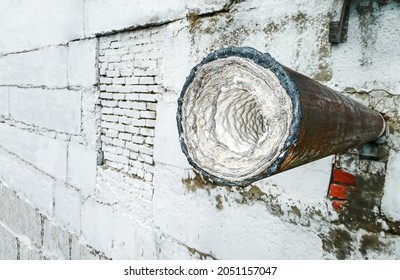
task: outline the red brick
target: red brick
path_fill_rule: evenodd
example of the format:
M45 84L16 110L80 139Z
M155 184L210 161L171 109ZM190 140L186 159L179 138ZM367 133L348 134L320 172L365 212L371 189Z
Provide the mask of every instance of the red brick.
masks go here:
M332 202L332 206L335 210L339 212L340 211L342 210L344 205L345 201L341 200L333 200Z
M338 169L333 169L333 174L332 181L336 183L354 186L356 185L355 179L354 175Z
M345 199L347 198L347 194L346 192L348 188L345 186L333 183L331 183L329 187L329 189L328 196L331 198L341 199Z

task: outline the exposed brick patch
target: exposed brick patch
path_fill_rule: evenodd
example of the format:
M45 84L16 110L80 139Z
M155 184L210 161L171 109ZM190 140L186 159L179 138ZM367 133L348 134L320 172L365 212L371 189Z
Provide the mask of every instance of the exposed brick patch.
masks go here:
M355 186L355 176L347 172L345 172L339 169L334 168L332 172L332 181L336 183L339 183L348 185Z
M160 89L158 73L158 68L161 62L161 55L158 46L162 38L160 28L150 28L145 30L123 33L101 38L99 48L100 86L100 98L102 107L101 138L105 161L105 165L145 180L152 183L154 173L153 148L155 133L156 105Z
M332 202L332 207L337 211L341 211L347 202L348 196L348 192L356 187L355 176L349 173L334 167L332 171L332 175L331 180L328 191L328 196Z
M338 184L333 183L331 184L330 184L328 196L333 199L346 199L347 197L347 196L346 192L348 188L349 187Z

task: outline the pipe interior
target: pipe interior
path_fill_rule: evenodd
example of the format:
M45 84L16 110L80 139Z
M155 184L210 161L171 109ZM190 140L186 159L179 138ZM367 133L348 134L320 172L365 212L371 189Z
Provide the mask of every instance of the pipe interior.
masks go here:
M199 67L194 78L187 88L182 98L181 116L183 132L180 139L186 144L188 155L198 168L218 178L232 182L238 182L255 176L264 171L282 154L285 141L289 134L289 128L293 118L292 113L292 101L274 73L248 59L236 57L229 57L210 62Z
M233 89L227 94L220 94L217 100L216 107L217 108L215 117L216 129L216 135L219 141L227 146L232 152L241 153L248 151L258 143L266 131L264 119L261 109L255 98L248 92L244 90Z

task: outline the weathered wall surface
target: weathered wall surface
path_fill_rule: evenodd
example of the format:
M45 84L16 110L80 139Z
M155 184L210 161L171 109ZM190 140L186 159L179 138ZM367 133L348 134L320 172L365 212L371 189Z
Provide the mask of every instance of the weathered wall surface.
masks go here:
M398 177L400 173L400 83L398 78L400 53L400 3L396 1L355 0L350 9L347 42L333 46L328 42L329 22L339 16L341 1L287 1L223 0L201 1L126 1L78 0L70 1L3 1L0 5L0 32L4 39L0 43L0 259L187 259L325 259L400 258L400 201ZM329 157L255 183L245 188L218 186L195 173L180 150L175 117L178 96L189 70L211 51L228 45L248 46L270 53L281 63L315 79L386 115L388 119L387 141L380 145L381 155L379 162L360 158L360 149L353 149L335 158ZM347 189L344 209L336 212L327 196L333 164L356 177L356 186Z

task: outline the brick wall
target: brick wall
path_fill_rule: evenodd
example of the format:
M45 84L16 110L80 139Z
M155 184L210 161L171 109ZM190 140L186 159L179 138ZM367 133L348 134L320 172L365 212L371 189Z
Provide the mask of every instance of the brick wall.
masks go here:
M160 89L159 68L162 62L162 55L160 51L160 44L163 38L161 28L152 28L133 32L127 32L101 38L99 47L100 87L100 98L102 107L101 138L105 161L105 165L150 182L153 180L154 170L153 149L155 133L156 106Z

